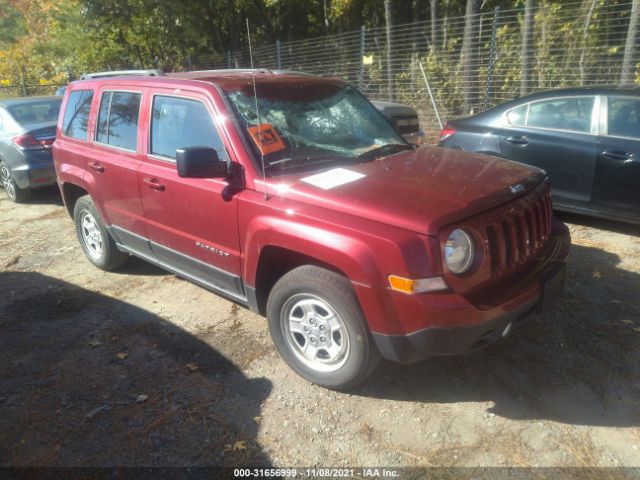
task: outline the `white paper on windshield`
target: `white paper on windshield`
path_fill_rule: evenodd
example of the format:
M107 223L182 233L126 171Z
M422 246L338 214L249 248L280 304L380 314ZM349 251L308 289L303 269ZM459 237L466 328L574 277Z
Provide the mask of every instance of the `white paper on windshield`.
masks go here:
M337 168L321 173L306 177L301 179L301 181L312 185L322 189L326 190L352 182L364 177L364 174L342 168Z

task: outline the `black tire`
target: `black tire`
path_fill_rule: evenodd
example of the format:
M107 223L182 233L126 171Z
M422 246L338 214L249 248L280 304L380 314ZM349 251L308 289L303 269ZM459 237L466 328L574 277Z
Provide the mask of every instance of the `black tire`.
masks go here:
M89 195L85 195L78 199L74 207L74 221L76 229L76 233L81 246L86 256L94 265L103 270L108 271L114 270L124 264L129 256L127 253L121 252L108 232Z
M380 360L380 355L369 332L366 322L349 281L343 276L323 268L308 265L299 267L285 274L272 288L267 303L267 316L271 336L277 349L282 357L295 372L312 383L331 389L340 390L352 389L372 374ZM342 326L327 333L328 324L324 320L333 318L335 313ZM344 350L345 355L336 354L334 360L330 351L319 341L328 342L333 349ZM308 358L304 348L309 346L316 348L313 359ZM290 326L295 324L299 332L293 332ZM347 336L341 336L342 327ZM303 318L298 325L298 318Z
M16 203L25 203L30 197L31 189L22 189L18 187L8 166L4 161L0 161L0 184L5 191L5 193L10 200Z

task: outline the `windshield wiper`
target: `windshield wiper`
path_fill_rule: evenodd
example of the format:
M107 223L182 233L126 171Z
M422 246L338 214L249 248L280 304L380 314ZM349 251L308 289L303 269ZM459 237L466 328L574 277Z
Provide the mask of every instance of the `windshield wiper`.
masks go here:
M367 158L373 156L383 155L382 154L388 151L387 155L391 153L391 151L396 150L400 151L403 150L414 150L415 148L412 144L399 143L389 143L372 148L353 157L358 159Z

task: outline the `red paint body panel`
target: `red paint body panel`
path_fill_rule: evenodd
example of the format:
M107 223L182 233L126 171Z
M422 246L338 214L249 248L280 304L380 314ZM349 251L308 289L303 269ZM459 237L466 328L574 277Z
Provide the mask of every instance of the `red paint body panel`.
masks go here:
M309 256L345 274L350 280L372 332L401 335L429 328L480 324L536 301L540 294L540 278L566 261L570 242L567 228L551 218L546 177L543 171L492 157L433 147L426 147L343 167L365 176L326 191L301 180L322 170L263 179L221 93L224 89L250 86L251 75L244 73L191 72L164 77L91 80L73 83L67 90L95 88L89 139L94 135L100 88L144 91L137 152L131 154L62 137L58 124L58 138L53 147L60 186L70 182L89 191L107 224L119 226L190 257L240 277L246 288L258 288L260 257L267 247L278 247ZM174 164L148 155L148 132L152 92L199 98L207 105L237 174L233 180L178 178ZM472 232L479 253L471 272L457 277L448 271L442 260L444 244L452 229L462 227ZM412 278L443 277L449 287L448 291L409 295L390 290L387 277L391 274ZM315 82L320 89L324 83L340 81L298 76L257 73L255 82L269 82L286 87L287 82ZM529 214L527 225L491 234L491 228L502 228L503 220ZM516 259L517 249L512 243L520 236L529 256ZM94 173L86 166L89 161L104 163L104 174ZM229 254L221 257L195 245L197 241ZM164 184L164 192L148 188L148 180ZM516 194L509 188L519 184Z

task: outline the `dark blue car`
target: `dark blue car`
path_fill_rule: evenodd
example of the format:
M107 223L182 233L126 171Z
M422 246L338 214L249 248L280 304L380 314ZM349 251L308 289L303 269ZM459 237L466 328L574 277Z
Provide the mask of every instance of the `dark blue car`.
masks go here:
M0 183L8 198L16 203L28 200L31 189L54 184L56 180L51 150L56 134L56 125L62 97L48 96L50 97L36 97L5 99L0 100Z
M450 121L441 133L438 145L497 156L545 169L550 178L555 209L569 211L634 223L640 223L640 88L598 87L582 87L541 92L514 100L468 118Z

